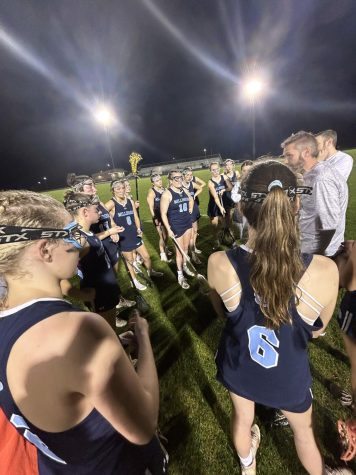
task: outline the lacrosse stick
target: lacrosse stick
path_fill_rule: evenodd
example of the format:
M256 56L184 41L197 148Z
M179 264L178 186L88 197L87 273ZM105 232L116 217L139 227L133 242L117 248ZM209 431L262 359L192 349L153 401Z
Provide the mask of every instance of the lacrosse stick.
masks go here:
M135 179L136 195L136 200L139 201L138 177L138 173L137 170L138 166L138 162L142 160L143 159L141 155L135 152L130 153L129 161L131 166L131 170L133 175ZM138 207L137 211L139 218L139 209Z
M175 237L171 237L175 245L181 254L199 282L200 288L203 294L208 294L209 292L210 287L208 282L205 276L199 273L191 261L190 257L186 254L180 245Z

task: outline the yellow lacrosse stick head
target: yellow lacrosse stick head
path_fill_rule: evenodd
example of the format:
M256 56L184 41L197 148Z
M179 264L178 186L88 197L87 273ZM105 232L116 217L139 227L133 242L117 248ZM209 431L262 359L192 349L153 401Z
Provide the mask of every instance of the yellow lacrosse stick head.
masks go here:
M142 160L142 156L138 153L134 152L132 152L129 157L129 161L131 166L131 170L134 175L136 175L137 174L137 170L138 162Z

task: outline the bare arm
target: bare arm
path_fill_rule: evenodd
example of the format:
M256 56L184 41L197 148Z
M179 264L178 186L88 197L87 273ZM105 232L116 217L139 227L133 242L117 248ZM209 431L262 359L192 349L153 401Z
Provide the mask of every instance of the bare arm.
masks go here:
M326 273L328 281L328 292L327 290L328 301L320 313L320 317L324 326L318 331L313 333L313 338L317 337L324 332L333 314L335 307L337 299L339 287L339 277L338 270L336 264L332 260L328 259L327 268L323 271Z
M112 218L114 216L115 204L113 200L112 199L105 203L105 207L109 213Z
M194 176L195 178L195 184L199 185L200 186L202 187L200 188L204 188L206 186L206 182L204 181L200 178L196 176Z
M131 202L134 215L134 219L137 230L138 235L142 235L142 232L140 228L141 224L140 225L140 220L138 216L134 201L132 200L130 200Z
M149 189L147 196L147 201L149 209L150 212L152 217L154 217L154 200L155 194L153 190L152 191L152 187L151 189Z
M191 214L193 210L194 205L194 201L191 195L188 190L184 187L183 186L183 190L188 197L189 199L189 213Z
M221 298L220 295L224 293L224 298L227 298L229 307L236 309L240 301L240 282L236 273L224 251L219 251L210 255L208 262L208 280L210 288L210 298L215 311L219 317L225 318L225 314L226 310Z
M138 344L138 364L136 373L117 339L116 335L102 318L95 314L85 313L76 319L80 321L76 334L75 343L68 353L68 382L71 386L71 390L83 394L104 417L109 421L112 426L131 442L137 444L144 444L149 442L154 434L157 424L159 405L159 390L157 374L152 350L149 338L147 321L139 317L134 321L135 333ZM82 348L86 349L84 358Z
M194 195L194 199L202 192L203 188L203 186L199 185L198 184L193 182L193 186L194 190L196 190L195 194Z
M172 197L171 193L167 190L163 192L160 203L160 209L161 213L162 221L166 229L168 234L170 237L174 237L174 234L170 227L168 220L167 213L169 205L171 201Z

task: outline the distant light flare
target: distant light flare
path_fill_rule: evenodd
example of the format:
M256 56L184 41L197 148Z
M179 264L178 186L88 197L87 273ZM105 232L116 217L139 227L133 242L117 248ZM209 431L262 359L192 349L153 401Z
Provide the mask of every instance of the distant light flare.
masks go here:
M0 41L13 55L36 71L56 86L56 87L61 93L74 100L82 107L90 111L90 104L84 97L84 96L74 89L64 77L57 71L50 68L27 47L23 45L20 41L6 31L2 25L0 25Z
M40 58L19 40L12 35L0 24L0 43L19 60L34 70L56 87L59 93L71 99L83 109L92 117L95 106L93 99L89 99L74 88L60 72L50 67ZM156 147L150 144L120 121L120 129L130 138L140 143L156 153L159 152Z
M238 77L213 58L192 43L179 29L161 10L152 0L142 0L143 3L151 13L178 42L194 57L210 69L221 76L235 83L239 82Z
M118 120L116 115L113 109L108 105L103 103L95 106L92 112L93 117L96 122L103 127L107 129L114 127L118 124Z

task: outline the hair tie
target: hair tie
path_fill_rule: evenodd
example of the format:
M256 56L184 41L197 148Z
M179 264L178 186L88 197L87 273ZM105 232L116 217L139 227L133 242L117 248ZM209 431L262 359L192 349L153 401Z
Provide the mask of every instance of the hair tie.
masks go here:
M282 189L283 189L283 185L281 181L279 180L273 180L268 186L268 192L270 192L274 187L278 187Z

